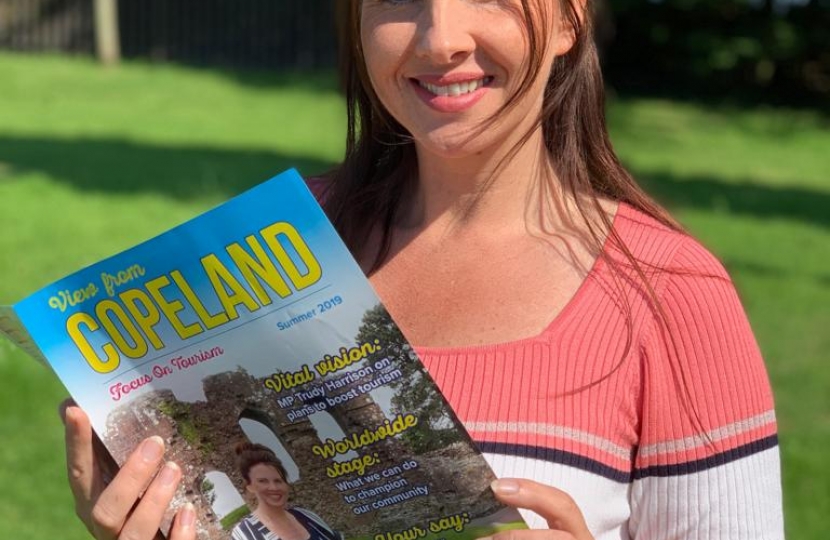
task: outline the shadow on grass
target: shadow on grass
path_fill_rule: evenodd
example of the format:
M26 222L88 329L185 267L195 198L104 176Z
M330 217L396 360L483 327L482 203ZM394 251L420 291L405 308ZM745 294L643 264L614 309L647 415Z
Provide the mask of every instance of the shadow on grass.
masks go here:
M646 190L670 209L691 209L738 215L744 215L757 218L784 219L830 228L830 193L799 187L780 187L761 184L748 179L741 181L722 181L714 177L702 176L680 176L665 172L634 174Z
M77 189L121 194L142 193L156 193L178 199L195 199L207 195L232 196L245 190L290 167L295 167L305 176L321 174L334 164L323 160L274 152L235 150L205 147L162 146L116 139L89 138L67 139L0 137L0 182L6 177L32 171L42 172Z
M177 66L182 69L194 72L203 73L229 80L241 86L259 89L289 89L293 91L301 91L308 94L316 94L329 95L333 93L341 93L339 74L335 65L316 68L278 68L232 67L221 65L200 64L193 62L169 60L160 62L144 58L135 58L129 60L131 64L153 66Z
M214 73L233 80L242 85L257 88L288 88L314 94L330 94L340 92L340 85L337 71L333 68L328 69L275 71L263 70L236 70L216 68L205 68Z
M296 155L286 155L277 152L234 150L205 147L171 147L113 139L91 138L63 139L7 137L0 136L0 178L28 171L40 171L77 189L113 193L155 193L181 199L197 198L210 193L228 198L290 167L296 167L305 177L321 173L335 164L322 160ZM695 209L765 218L782 218L830 228L830 193L798 187L778 187L765 185L748 180L741 182L723 182L714 177L682 177L665 172L638 174L645 188L672 209Z

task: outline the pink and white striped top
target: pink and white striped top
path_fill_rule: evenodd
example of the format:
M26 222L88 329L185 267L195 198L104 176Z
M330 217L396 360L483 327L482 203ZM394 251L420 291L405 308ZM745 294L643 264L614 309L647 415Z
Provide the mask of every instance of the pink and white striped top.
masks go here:
M416 347L422 360L500 477L527 477L568 491L580 506L596 538L652 540L783 539L780 470L773 399L763 361L732 282L717 259L692 238L669 229L630 206L621 203L613 227L646 272L660 304L655 304L632 268L610 243L568 305L539 336L497 345L449 348ZM530 526L544 527L542 520L528 512ZM621 272L615 274L609 261L616 261Z

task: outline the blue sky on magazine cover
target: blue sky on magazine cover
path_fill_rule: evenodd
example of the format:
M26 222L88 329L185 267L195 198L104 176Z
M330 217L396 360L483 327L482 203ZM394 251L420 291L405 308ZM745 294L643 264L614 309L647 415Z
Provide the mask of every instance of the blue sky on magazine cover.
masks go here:
M147 391L170 388L181 401L195 401L203 397L200 380L207 375L236 369L242 363L252 376L263 377L278 371L296 370L353 344L363 313L378 303L375 293L312 198L300 176L291 170L249 191L183 225L134 248L85 269L42 290L14 307L56 372L83 408L92 416L93 424L102 431L109 410ZM144 270L144 276L115 288L115 296L128 289L141 288L145 282L178 269L199 297L208 313L215 314L223 311L200 261L207 254L214 253L242 284L244 280L223 248L235 242L245 246L244 238L280 220L296 227L323 269L321 278L312 285L282 299L271 293L272 303L252 312L239 305L239 318L183 341L164 317L153 328L166 347L159 351L150 346L147 355L134 361L122 355L118 368L108 373L94 372L67 334L65 321L76 311L92 312L97 302L110 297L101 285L101 273L115 274L139 264ZM92 283L99 285L98 295L64 311L49 307L49 300L61 291L77 291ZM168 301L180 300L184 307L178 314L184 324L199 322L197 315L176 284L163 288ZM223 354L179 369L173 358L187 358L215 348L221 347ZM84 332L94 350L99 351L108 339L104 331ZM113 390L113 386L127 385L148 375L153 380L126 394ZM342 299L321 314L318 305L336 297ZM316 315L288 327L292 318L311 312ZM153 369L166 366L168 372L155 377Z

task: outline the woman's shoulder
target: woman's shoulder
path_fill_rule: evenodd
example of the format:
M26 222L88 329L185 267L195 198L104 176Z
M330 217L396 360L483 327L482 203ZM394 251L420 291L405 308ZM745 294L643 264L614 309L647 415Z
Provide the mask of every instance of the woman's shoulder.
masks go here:
M234 526L231 531L231 536L232 540L256 540L254 529L259 522L258 521L253 514L248 514L240 519Z
M637 261L651 269L669 270L674 275L692 275L724 278L728 279L728 275L721 261L696 238L687 232L670 227L652 216L626 203L620 203L614 222L614 230Z
M288 510L309 530L312 539L321 540L342 540L342 536L329 525L325 520L315 513L305 508L295 506Z
M328 526L324 520L318 515L312 511L302 507L295 506L290 508L291 512L298 513L311 520L328 528Z
M651 315L643 337L645 349L656 348L675 356L679 354L685 365L711 366L733 361L736 355L755 363L760 355L737 288L721 261L698 240L686 232L673 229L651 216L626 204L620 210L615 223L616 230L636 259L642 273L638 275L622 263L636 290ZM673 348L673 352L665 349L666 342ZM641 276L645 276L648 287L644 286Z

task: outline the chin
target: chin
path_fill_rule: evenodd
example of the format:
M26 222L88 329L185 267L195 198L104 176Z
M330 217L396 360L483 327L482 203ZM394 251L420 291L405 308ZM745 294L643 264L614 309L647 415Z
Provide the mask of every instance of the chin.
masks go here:
M471 136L469 133L440 134L436 133L432 133L416 139L416 143L424 153L435 155L446 158L450 158L463 157L479 153L483 150L480 137Z
M462 159L472 157L479 156L485 153L486 149L483 145L477 144L472 144L468 141L445 141L427 146L424 150L431 154L444 159Z
M415 136L416 143L423 152L445 158L460 158L478 155L490 151L494 151L495 141L491 133L488 133L488 127L477 123L475 127L457 127L449 129L436 129L424 132L422 136Z

